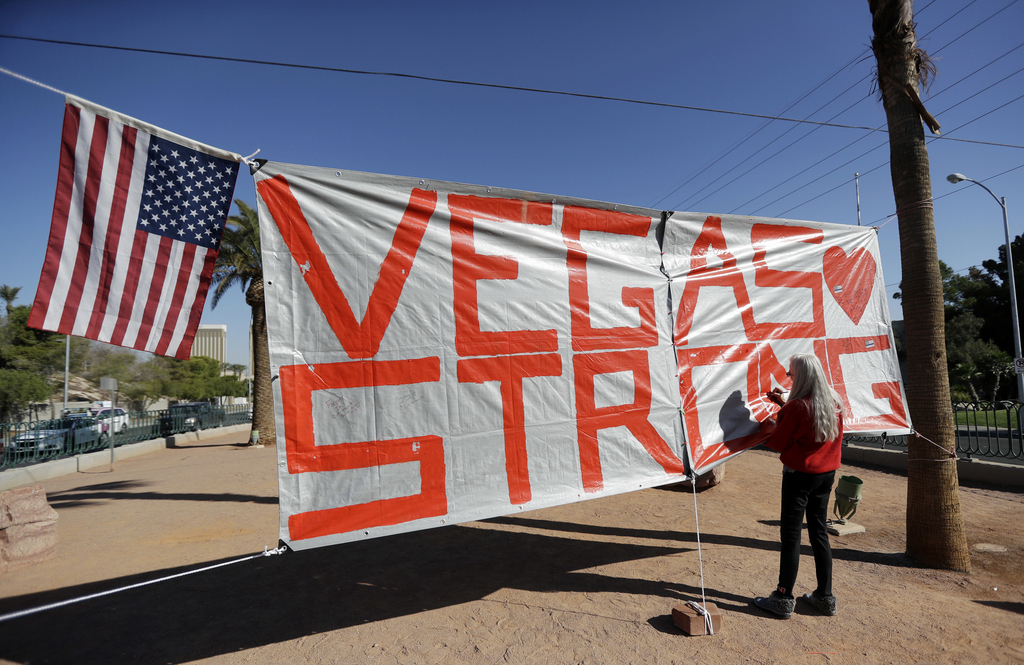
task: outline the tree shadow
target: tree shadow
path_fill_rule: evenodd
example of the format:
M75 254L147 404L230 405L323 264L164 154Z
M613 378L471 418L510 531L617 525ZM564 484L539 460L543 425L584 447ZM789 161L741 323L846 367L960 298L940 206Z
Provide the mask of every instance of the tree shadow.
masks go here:
M685 593L700 596L694 587L573 571L679 553L680 548L567 539L553 536L454 526L256 559L76 603L0 623L0 657L19 662L91 662L180 663L291 640L306 636L480 600L502 588L555 592L591 591L658 595L675 600ZM164 570L0 600L0 613L9 613L194 570L192 566ZM714 596L729 600L728 593Z
M697 538L695 532L689 532L613 527L545 520L522 517L505 517L490 518L486 522L549 530L609 536L667 540L690 543L697 543ZM920 567L903 553L888 553L865 551L842 547L832 547L833 559L848 561L864 562L899 567ZM701 532L700 537L701 543L733 546L775 552L779 552L779 542L775 540L765 540L747 537ZM801 555L813 555L810 545L801 545ZM771 521L759 521L759 523L771 524Z
M168 493L131 491L148 485L152 483L130 480L87 485L67 490L48 493L47 500L53 509L65 509L87 505L106 500L154 500L187 501L229 502L267 504L276 505L279 501L277 496L265 496L225 493Z
M1013 613L1024 615L1024 603L1020 602L996 601L992 601L974 600L975 603L1002 610Z

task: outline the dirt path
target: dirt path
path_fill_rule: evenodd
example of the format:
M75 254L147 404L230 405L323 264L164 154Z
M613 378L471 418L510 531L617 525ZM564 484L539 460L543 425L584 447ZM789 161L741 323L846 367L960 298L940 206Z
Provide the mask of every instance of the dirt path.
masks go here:
M839 616L828 618L800 608L790 621L774 620L750 605L750 597L770 592L777 574L777 515L781 466L773 454L752 450L727 463L726 483L697 495L706 595L724 610L724 626L715 637L686 637L671 624L671 606L701 595L692 493L655 489L486 521L243 562L0 623L0 661L7 663L544 663L1024 663L1023 493L980 487L962 489L974 570L972 575L917 569L904 557L905 478L885 471L843 467L865 481L864 500L856 518L868 532L833 540ZM275 450L245 448L241 434L193 443L119 463L112 474L100 469L43 483L59 518L60 552L52 561L0 576L0 614L129 585L253 554L277 543ZM814 566L806 544L797 592L812 590Z

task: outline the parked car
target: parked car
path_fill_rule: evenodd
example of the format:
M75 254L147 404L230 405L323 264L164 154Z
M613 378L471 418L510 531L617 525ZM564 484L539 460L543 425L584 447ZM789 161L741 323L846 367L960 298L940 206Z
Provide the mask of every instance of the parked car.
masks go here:
M87 449L97 443L106 441L106 434L102 432L99 423L92 417L85 415L74 415L58 419L39 422L31 428L9 440L6 453L13 454L35 451L58 454Z
M104 432L109 431L112 422L115 434L121 434L129 426L129 416L122 407L112 408L103 407L90 409L90 414L100 422Z
M162 435L166 436L174 432L195 431L219 425L223 419L224 415L223 410L216 408L208 402L190 402L171 405L165 414L161 416L160 422Z

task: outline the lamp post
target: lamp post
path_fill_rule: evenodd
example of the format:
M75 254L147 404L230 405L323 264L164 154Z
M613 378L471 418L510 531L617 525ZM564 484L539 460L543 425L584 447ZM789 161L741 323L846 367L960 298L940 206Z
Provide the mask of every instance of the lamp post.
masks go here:
M946 177L951 184L956 184L962 181L967 181L980 186L992 196L1002 208L1006 246L1006 257L1009 280L1011 311L1013 328L1014 348L1015 359L1022 357L1017 303L1010 235L1005 197L999 198L986 186L980 182L958 173L953 173ZM1015 368L1018 401L1024 401L1024 375L1017 373Z

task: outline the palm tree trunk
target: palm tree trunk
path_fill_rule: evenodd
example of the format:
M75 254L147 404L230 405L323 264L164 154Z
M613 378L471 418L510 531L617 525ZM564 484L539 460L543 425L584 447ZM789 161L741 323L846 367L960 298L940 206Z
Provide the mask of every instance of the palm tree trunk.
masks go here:
M253 416L252 429L259 431L261 443L274 445L276 441L276 432L272 381L270 365L263 283L261 278L252 282L246 293L246 301L252 308L253 366Z
M871 43L877 59L877 75L890 133L890 168L899 223L902 264L903 304L908 356L908 404L915 430L931 442L913 435L909 440L909 457L906 522L908 556L928 566L969 572L971 568L960 505L956 462L945 451L955 450L954 424L945 353L943 292L937 253L928 157L921 117L907 86L917 92L924 55L917 47L912 17L912 0L869 0L875 37Z

